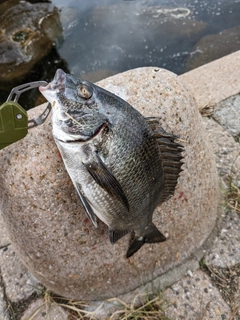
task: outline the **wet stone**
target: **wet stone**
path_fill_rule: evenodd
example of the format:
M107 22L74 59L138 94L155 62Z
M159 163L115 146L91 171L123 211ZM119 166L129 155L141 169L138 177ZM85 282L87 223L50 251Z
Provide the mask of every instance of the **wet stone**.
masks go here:
M201 40L196 43L192 50L193 54L191 54L187 62L186 71L194 69L200 66L212 61L220 58L236 51L239 50L240 40L240 26L236 26L236 27L224 30L217 34L213 34L207 35L201 38Z
M61 28L58 10L48 3L34 3L24 2L17 0L9 0L7 1L1 1L0 5L1 19L0 24L1 36L0 49L1 53L0 58L0 87L10 89L12 85L20 79L31 71L34 65L50 52L53 47L54 42L61 38Z

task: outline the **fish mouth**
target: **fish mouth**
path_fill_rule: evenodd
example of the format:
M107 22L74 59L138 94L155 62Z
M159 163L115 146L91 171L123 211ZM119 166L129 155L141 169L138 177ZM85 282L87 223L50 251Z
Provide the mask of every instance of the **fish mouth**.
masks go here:
M41 86L40 85L39 90L44 96L44 92L49 91L55 91L60 92L58 91L63 91L65 90L66 74L62 69L57 69L57 70L54 77L53 81L52 81L46 86Z

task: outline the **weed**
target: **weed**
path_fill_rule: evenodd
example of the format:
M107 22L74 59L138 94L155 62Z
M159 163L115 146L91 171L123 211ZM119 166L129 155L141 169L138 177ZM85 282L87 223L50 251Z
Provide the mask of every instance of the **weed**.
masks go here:
M206 266L206 262L203 257L199 262L199 265L201 269L205 269L203 268Z
M164 316L164 311L166 308L166 304L164 300L162 298L160 294L154 297L153 295L149 294L148 295L144 294L143 296L137 295L131 304L127 304L120 300L118 301L123 305L123 309L118 310L114 312L112 316L108 319L111 320L115 319L128 320L171 320ZM137 306L136 304L136 300L142 300L143 297L143 301L141 304Z
M68 310L70 319L73 320L94 320L97 318L95 316L101 308L107 305L114 308L113 309L112 315L107 318L107 320L171 320L165 317L164 312L167 308L166 303L162 298L160 294L154 296L151 294L139 294L135 296L130 303L127 303L122 300L118 298L114 298L104 301L98 305L95 309L90 311L88 303L81 301L72 300L67 298L59 297L53 295L50 291L46 290L44 293L44 304L40 305L26 320L34 320L37 315L41 312L45 312L47 317L49 313L52 306L56 305Z
M233 184L231 179L229 179L229 188L228 192L226 196L226 206L231 209L240 214L240 189L236 186Z

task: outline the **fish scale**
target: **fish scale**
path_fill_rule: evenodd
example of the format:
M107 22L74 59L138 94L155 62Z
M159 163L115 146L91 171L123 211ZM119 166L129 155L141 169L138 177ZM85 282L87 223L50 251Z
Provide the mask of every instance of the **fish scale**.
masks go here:
M118 179L124 190L130 190L132 191L135 186L138 186L137 192L130 192L129 197L129 201L132 205L134 218L136 215L137 217L142 216L142 220L149 219L149 217L145 214L147 207L151 206L151 204L154 199L149 199L149 203L146 204L139 208L139 198L144 199L151 191L151 186L149 182L149 177L155 176L161 174L161 167L161 163L157 163L158 157L154 156L158 153L158 146L156 149L156 143L152 144L154 148L153 153L149 144L140 144L140 149L136 150L136 146L134 143L135 139L130 135L130 136L124 133L122 136L123 140L125 136L125 138L133 143L128 144L124 150L119 151L118 146L120 145L124 145L122 141L118 140L119 144L115 144L115 146L111 153L120 156L124 157L122 162L117 162L116 157L113 162L119 163L118 168L114 167L113 172ZM135 152L134 159L128 155L132 153L127 149L133 149ZM149 149L153 155L150 159L149 154ZM129 166L129 162L132 162L132 166ZM128 178L133 176L133 180ZM153 187L153 192L155 189Z
M177 136L165 132L161 126L158 118L144 118L141 114L125 101L111 93L87 81L81 80L58 69L54 78L48 85L40 88L41 92L53 106L53 113L52 122L54 138L62 156L66 168L75 187L87 215L96 227L98 218L108 225L110 242L114 243L129 232L132 232L132 240L125 256L130 257L146 243L156 243L166 241L165 237L152 222L153 213L156 207L173 195L182 167L182 155L183 147L176 142Z

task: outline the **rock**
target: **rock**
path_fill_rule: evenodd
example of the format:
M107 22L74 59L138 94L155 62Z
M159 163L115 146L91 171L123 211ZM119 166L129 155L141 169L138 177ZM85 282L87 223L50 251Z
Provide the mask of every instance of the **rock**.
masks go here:
M240 108L240 95L238 94L237 94L222 101L214 106L212 117L226 130L235 138L239 138L240 136L240 122L239 118Z
M220 177L222 177L225 182L228 186L230 181L236 185L239 185L240 181L240 146L228 132L220 125L212 119L207 118L203 116L203 121L210 140L212 145L213 151L215 155L216 164Z
M0 151L2 168L0 175L0 188L1 208L14 248L32 274L49 289L61 295L75 299L90 300L100 300L125 293L155 278L170 269L179 265L194 253L198 248L202 246L214 228L219 209L218 200L219 195L218 180L213 154L199 114L193 100L178 76L165 70L156 68L139 68L111 77L100 82L101 86L120 95L146 116L160 116L163 128L167 131L179 135L185 148L185 163L174 196L157 209L154 214L154 222L163 233L168 235L167 242L159 244L145 245L129 260L124 257L129 240L128 235L112 246L108 239L107 228L102 222L96 230L87 219L71 182L67 174L52 137L50 119L42 125L30 131L26 138ZM35 117L40 114L45 106L41 106L29 111L29 118Z
M221 296L219 291L213 286L210 278L205 273L199 270L194 273L193 277L186 277L176 283L165 291L163 295L163 298L169 306L165 312L165 315L172 320L182 319L186 320L199 319L212 319L216 320L229 319L231 314L231 310Z
M36 287L36 282L29 273L25 266L19 260L12 248L12 246L8 246L8 247L0 250L0 267L3 281L5 286L5 290L7 298L12 302L18 302L22 300L30 297L35 290L37 286Z
M240 67L240 50L229 55L202 66L196 69L181 75L180 78L187 84L195 99L198 108L201 114L207 116L211 116L214 106L224 100L240 92L240 86L239 75L238 71Z
M9 237L7 233L7 228L6 230L5 224L3 220L1 210L0 212L0 228L1 232L0 241L0 248L4 247L8 245L9 245L10 241Z
M212 61L239 50L240 42L240 26L238 26L233 28L225 30L217 34L206 35L196 44L192 50L192 53L187 62L185 72L196 68L202 65Z
M0 88L10 87L21 77L25 76L37 62L41 60L53 47L53 41L57 42L61 36L62 29L60 24L58 10L48 3L30 3L26 1L14 0L9 0L0 4L1 19L0 22Z
M239 256L240 248L240 216L235 212L228 212L225 217L223 222L221 231L217 238L215 239L214 244L204 259L207 265L219 267L224 268L231 267L235 265L240 264L240 254Z
M4 294L3 289L0 285L0 319L5 320L9 320L9 317L7 311L7 306L5 301L4 300Z
M40 298L35 301L29 305L28 309L26 310L20 320L33 319L31 318L34 314L34 316L33 320L47 320L45 319L54 320L67 320L69 319L68 315L58 304L53 301L45 301L44 299Z

